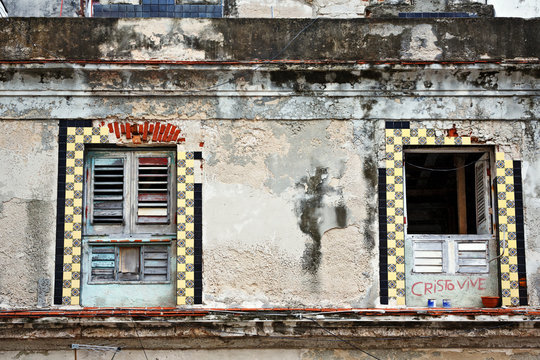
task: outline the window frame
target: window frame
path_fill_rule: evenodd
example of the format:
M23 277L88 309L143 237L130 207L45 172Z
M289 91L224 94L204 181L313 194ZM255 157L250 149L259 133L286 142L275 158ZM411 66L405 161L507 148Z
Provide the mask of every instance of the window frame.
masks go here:
M168 148L92 148L87 150L84 165L85 182L83 202L85 206L83 217L83 238L99 238L120 239L138 237L166 237L171 238L176 237L176 203L175 199L176 189L176 168L175 164L176 154L176 149ZM136 160L140 157L159 157L158 154L164 154L168 159L168 168L169 174L167 187L168 191L167 197L168 203L167 210L168 222L161 224L143 224L137 222L138 200L138 175ZM94 206L94 196L93 186L95 182L93 166L95 158L105 158L109 159L118 158L124 159L123 215L123 224L97 224L93 222Z
M89 272L87 284L92 285L125 284L167 284L171 282L172 277L171 272L174 268L171 265L172 250L169 242L153 243L149 244L147 243L143 244L130 242L121 244L115 243L94 243L88 244L88 249L87 253L89 256L90 265L88 268ZM156 246L166 247L166 261L167 267L165 280L151 280L145 279L145 263L144 265L146 249L152 247L158 247ZM114 279L110 280L101 280L93 279L91 271L94 269L92 262L94 261L93 257L94 253L93 250L98 247L114 247ZM121 248L130 248L139 248L139 269L138 273L140 277L136 280L124 279L119 279L119 268L120 260L119 253Z
M84 207L82 233L83 250L87 257L88 264L84 268L89 272L85 278L85 284L92 285L123 284L127 285L146 284L170 284L173 280L172 272L176 270L174 266L173 258L176 254L173 248L177 235L176 199L177 195L176 159L177 153L176 148L132 148L110 147L93 147L85 149L84 168L83 201ZM142 157L167 157L167 221L163 223L138 223L139 183L138 159ZM97 224L93 221L94 209L95 159L117 159L123 159L123 210L122 215L124 221L120 224ZM167 248L166 265L167 263L166 280L145 280L145 250L155 246L162 246ZM114 247L114 280L93 279L93 250L97 247ZM121 279L118 275L118 269L120 261L119 252L121 247L139 247L139 279Z
M495 169L495 160L494 151L491 147L473 146L465 146L461 147L453 146L423 146L403 147L404 160L403 171L403 197L404 217L405 221L404 232L405 238L412 249L412 258L413 264L410 271L414 274L422 274L426 275L433 274L458 275L477 274L485 274L489 273L489 255L490 241L494 240L496 236L496 231L494 228L496 214L493 210L496 199L495 190L492 186L493 174L489 176L488 187L490 208L488 210L488 228L489 232L484 234L421 234L417 233L411 234L408 233L408 208L407 197L406 164L405 160L407 153L443 153L452 154L483 153L488 155L487 164L487 168L490 173ZM415 254L417 243L430 242L442 242L442 257L441 272L433 272L417 271L415 260L416 258ZM459 255L458 244L463 243L479 243L483 241L486 245L485 255L486 263L485 268L479 271L472 272L468 271L459 271ZM478 206L475 192L475 209Z

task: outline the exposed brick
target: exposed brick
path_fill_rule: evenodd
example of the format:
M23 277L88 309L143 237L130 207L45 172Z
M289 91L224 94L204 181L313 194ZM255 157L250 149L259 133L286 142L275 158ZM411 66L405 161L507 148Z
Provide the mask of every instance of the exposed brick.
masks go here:
M144 130L140 132L143 134L142 140L145 142L147 141L148 129L148 125L149 125L147 121L144 124Z
M128 124L125 124L126 134L126 139L131 139L132 135L131 137L131 126L128 122Z
M118 139L119 139L121 135L120 133L119 126L118 122L115 122L114 125L115 134Z
M154 131L153 133L152 140L154 143L157 139L159 134L160 125L160 122L157 122L154 127Z

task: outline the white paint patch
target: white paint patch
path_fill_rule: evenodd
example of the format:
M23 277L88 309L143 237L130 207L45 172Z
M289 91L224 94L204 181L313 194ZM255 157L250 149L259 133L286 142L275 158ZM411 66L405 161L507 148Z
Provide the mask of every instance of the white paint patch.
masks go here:
M495 10L495 17L508 17L531 18L540 17L540 0L488 0L487 4L493 5Z
M442 49L436 46L436 41L438 40L434 33L431 25L426 24L422 24L412 28L410 45L408 51L402 51L403 57L413 60L417 59L428 60L435 60L442 55Z
M313 13L312 7L301 1L293 0L260 0L256 1L250 0L238 0L236 3L239 17L271 18L299 18L312 17Z
M197 50L188 45L186 38L197 37L199 41L213 41L221 44L224 41L223 34L215 31L210 20L204 19L183 19L180 21L173 19L156 18L156 19L135 20L129 19L119 19L118 24L118 29L119 33L135 33L138 41L132 40L129 46L133 49L130 53L130 59L135 60L143 60L159 58L161 60L190 61L205 60L205 52L202 50ZM100 45L100 51L104 54L114 53L114 50L118 48L125 48L126 44L121 45L116 42L112 42ZM137 46L137 42L148 42L152 46Z
M270 247L276 247L291 256L296 258L300 257L304 249L303 235L300 230L297 221L297 217L294 212L294 204L283 197L274 197L268 192L240 184L227 184L210 182L205 185L204 202L205 216L204 220L205 232L205 246L212 247L229 247L232 243L236 247L243 248L255 246Z
M403 27L390 24L373 24L370 28L370 34L379 35L384 37L389 36L394 36L399 35L403 32L404 28Z

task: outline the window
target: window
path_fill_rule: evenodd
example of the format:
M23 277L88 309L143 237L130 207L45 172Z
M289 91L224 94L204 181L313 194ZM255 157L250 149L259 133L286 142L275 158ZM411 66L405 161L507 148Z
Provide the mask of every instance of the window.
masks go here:
M489 271L488 256L489 241L492 237L492 195L490 183L490 153L487 149L468 147L466 152L450 148L411 147L405 150L405 203L407 238L412 246L413 260L413 273L485 273Z
M174 202L172 198L174 183L174 151L127 151L92 151L88 153L86 165L86 191L87 209L85 220L85 235L90 236L101 235L131 237L135 235L171 235L175 233L174 219Z
M134 246L129 245L125 246L91 246L91 282L132 281L150 282L155 281L169 281L168 261L169 257L169 247L165 245L152 245Z
M155 149L144 150L126 149L97 149L88 151L85 158L85 208L83 216L83 253L84 281L81 293L82 304L86 306L157 306L174 305L175 285L173 278L175 259L173 243L176 238L176 198L175 151Z

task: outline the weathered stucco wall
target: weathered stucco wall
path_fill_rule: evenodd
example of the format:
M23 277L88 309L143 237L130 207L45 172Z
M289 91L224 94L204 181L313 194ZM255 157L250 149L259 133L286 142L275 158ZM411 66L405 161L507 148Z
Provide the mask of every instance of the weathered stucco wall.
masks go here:
M303 306L307 305L364 307L375 302L378 285L375 212L376 200L374 196L376 172L372 141L374 134L373 124L355 124L351 122L322 120L306 122L286 121L282 122L250 121L219 122L207 121L203 126L206 158L205 165L205 217L206 239L204 247L206 301L210 306Z
M369 63L411 61L432 62L519 62L537 60L540 46L536 35L540 28L540 19L529 20L501 18L455 19L317 19L213 19L48 19L0 19L0 60L19 60L58 59L101 62L112 61L124 61L128 62L154 60L158 63L169 61L202 61L212 63L219 61L243 62L250 61L329 61L334 64L338 62ZM281 36L274 36L277 30Z
M57 179L57 124L54 120L25 122L2 120L0 124L0 158L2 162L0 180L0 262L4 270L0 275L0 307L14 308L23 307L30 308L50 306L52 302L52 285L54 276L55 230Z
M302 18L317 17L340 18L354 18L366 16L366 6L381 3L381 0L356 0L352 1L334 0L267 0L263 1L245 0L224 0L225 16L231 17L254 18ZM540 16L540 8L536 0L490 0L486 2L482 0L453 0L448 2L439 0L418 0L413 3L413 7L403 10L408 11L428 12L433 11L446 11L448 4L455 5L466 5L472 2L493 5L495 10L495 17L511 17L532 18ZM10 17L60 17L60 2L45 2L38 0L3 0ZM80 3L76 0L65 0L63 6L62 17L78 17L80 10ZM142 0L101 0L100 4L140 4ZM386 0L384 5L411 5L411 0ZM190 4L199 3L210 4L219 2L215 0L197 0L187 1L183 0L175 3L186 3Z
M411 120L411 127L434 128L440 135L455 127L457 134L474 137L476 142L504 152L523 162L530 305L540 306L540 234L536 223L540 216L540 194L537 186L540 100L538 92L538 20L483 19L462 21L304 20L105 20L9 19L0 22L0 118L2 122L2 157L9 164L0 175L2 262L19 270L0 275L1 303L7 307L36 307L38 279L52 277L54 248L57 151L56 126L57 119L87 119L96 121L175 121L189 145L201 146L204 155L203 242L203 303L212 307L296 307L378 307L379 266L376 168L383 168L385 120ZM23 133L26 141L12 141ZM278 63L259 61L276 57ZM277 28L285 36L272 36Z
M51 1L29 0L2 0L7 10L10 17L59 17L60 13L61 1ZM80 0L64 0L62 8L62 17L77 17L80 6Z

